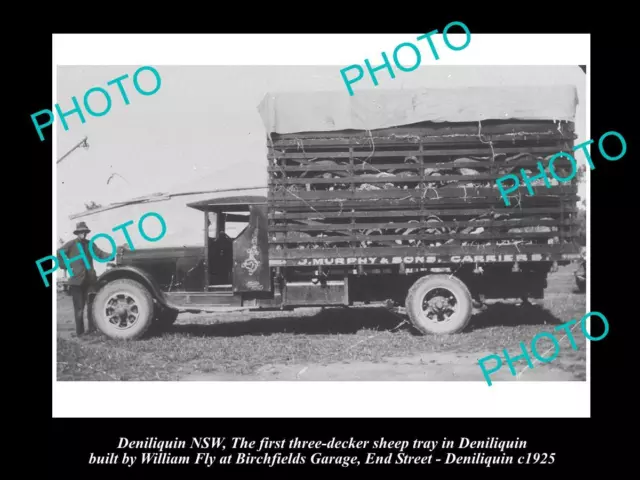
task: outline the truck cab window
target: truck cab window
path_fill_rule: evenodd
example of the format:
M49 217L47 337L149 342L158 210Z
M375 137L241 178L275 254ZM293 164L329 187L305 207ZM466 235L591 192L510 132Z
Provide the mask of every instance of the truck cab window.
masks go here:
M249 224L248 220L247 222L228 222L226 225L225 232L231 239L235 239L242 234L242 232L246 229Z

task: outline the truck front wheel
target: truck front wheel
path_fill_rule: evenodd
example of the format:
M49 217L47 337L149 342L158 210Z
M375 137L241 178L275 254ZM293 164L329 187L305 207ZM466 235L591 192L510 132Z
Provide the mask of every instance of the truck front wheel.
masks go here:
M449 334L461 332L469 323L473 310L471 294L465 284L457 278L446 275L430 275L418 279L410 289L406 299L406 311L412 323L418 331L424 334Z
M145 334L151 325L154 314L154 308L153 299L150 293L143 285L136 281L128 279L119 279L108 283L98 291L92 302L93 317L96 327L107 336L114 339L135 340Z

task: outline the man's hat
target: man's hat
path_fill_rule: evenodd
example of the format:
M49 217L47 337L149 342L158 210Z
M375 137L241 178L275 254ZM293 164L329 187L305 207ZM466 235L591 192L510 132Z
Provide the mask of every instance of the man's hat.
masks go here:
M78 222L76 226L76 228L73 233L76 234L83 232L89 233L91 231L88 227L85 222Z

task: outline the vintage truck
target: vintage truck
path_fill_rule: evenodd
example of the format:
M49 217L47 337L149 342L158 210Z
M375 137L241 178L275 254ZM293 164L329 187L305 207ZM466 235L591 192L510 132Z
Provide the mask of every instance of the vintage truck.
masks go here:
M576 239L577 181L561 183L550 177L548 186L537 167L561 151L572 153L577 96L574 87L478 88L405 91L364 90L352 98L342 92L267 94L258 109L266 129L268 185L264 196L248 195L226 196L187 205L202 212L205 235L202 246L119 250L114 266L99 277L99 289L90 300L95 323L103 333L112 338L135 339L150 331L170 326L180 313L352 306L379 302L403 306L416 329L424 334L448 334L462 331L471 319L473 308L488 299L518 299L543 298L548 273L581 257ZM532 180L510 195L510 206L505 205L494 180L507 173L523 174ZM572 165L563 158L554 165L559 177L568 177ZM233 239L224 232L231 223L242 225L241 232Z

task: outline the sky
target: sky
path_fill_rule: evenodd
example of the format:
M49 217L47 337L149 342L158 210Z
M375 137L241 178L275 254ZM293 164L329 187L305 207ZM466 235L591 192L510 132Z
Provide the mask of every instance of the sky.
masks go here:
M130 220L136 224L129 231L135 247L203 245L203 214L186 206L188 203L212 197L208 195L178 197L172 200L125 207L72 220L68 216L85 211L85 204L92 201L102 205L160 192L172 193L227 188L267 186L266 133L257 107L267 93L287 91L346 90L339 73L340 66L156 66L162 80L161 88L153 95L143 96L135 91L130 80L138 66L59 66L57 70L57 102L63 111L72 110L72 95L80 102L89 88L101 86L111 93L112 109L103 117L92 117L85 113L86 122L82 124L77 114L66 117L69 128L66 132L56 118L58 159L86 136L90 149L77 149L57 165L57 237L70 240L77 221L86 221L93 234L110 232L114 227ZM430 87L439 88L468 86L575 85L579 93L576 120L577 144L585 141L585 106L586 76L579 66L426 66L382 82L378 88L391 89ZM160 213L167 223L167 234L157 243L149 243L140 236L136 226L140 217L150 211ZM126 106L115 86L107 87L107 82L126 73L130 77L123 82L130 101ZM155 85L151 72L142 72L139 85L147 91ZM99 111L107 105L98 93L91 96L92 109ZM160 225L151 218L144 230L152 237L160 232ZM107 240L99 239L95 244L110 252ZM118 245L126 242L121 233L114 233ZM578 155L578 165L585 161ZM584 198L584 185L579 192Z

